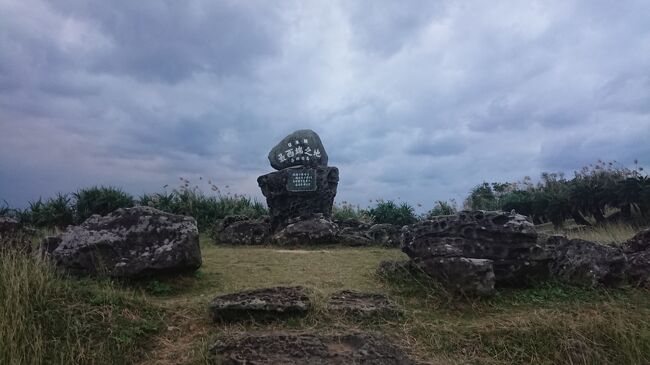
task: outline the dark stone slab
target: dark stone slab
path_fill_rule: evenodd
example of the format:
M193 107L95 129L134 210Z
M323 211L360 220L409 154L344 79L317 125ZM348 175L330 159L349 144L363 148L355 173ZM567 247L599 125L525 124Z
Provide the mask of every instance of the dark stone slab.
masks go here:
M339 170L335 167L321 167L313 168L316 187L316 191L291 191L287 188L290 177L295 171L302 171L302 168L290 168L260 176L257 181L266 199L270 215L272 232L285 226L293 219L320 214L326 219L330 219L332 212L332 207L337 191L339 176Z
M386 295L378 293L365 293L354 291L344 290L333 294L329 297L326 308L330 311L339 312L345 315L349 315L363 318L377 316L388 317L398 315L399 311L397 307Z
M328 162L328 156L321 141L319 136L312 130L305 129L296 131L287 136L270 151L268 156L271 166L277 170L281 170L293 166L309 166L313 167L322 166L327 166Z
M195 218L171 214L149 207L140 206L131 208L119 209L105 216L93 215L79 226L71 226L63 233L55 237L45 238L41 249L49 255L57 266L77 275L105 275L118 278L134 278L193 272L202 265L198 231Z
M279 319L289 316L305 315L311 307L311 302L304 287L298 286L292 287L275 287L251 290L218 296L211 302L210 307L214 321L234 321L242 319L270 320Z
M273 242L279 245L305 245L328 244L337 242L338 226L329 220L322 217L322 215L318 215L311 218L301 219L301 218L291 221L284 227L278 230L272 237Z
M486 259L479 259L459 257L439 257L435 258L430 257L415 262L426 273L432 277L449 290L470 296L492 296L495 292L495 277L492 260Z
M245 218L241 219L241 216L227 217L215 224L213 236L215 243L238 245L257 245L270 243L271 239L271 232L270 224L268 219L257 219L253 220Z
M211 350L213 364L285 364L318 365L346 365L350 364L373 365L407 365L414 364L400 348L392 343L382 335L370 333L354 333L327 335L302 332L279 331L273 332L247 334L240 337L217 342Z

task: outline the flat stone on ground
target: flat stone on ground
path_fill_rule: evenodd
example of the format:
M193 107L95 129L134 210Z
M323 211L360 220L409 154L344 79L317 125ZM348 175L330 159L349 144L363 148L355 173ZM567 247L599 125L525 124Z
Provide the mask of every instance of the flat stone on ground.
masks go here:
M211 302L210 307L214 321L233 321L241 319L271 320L283 317L297 315L304 315L311 307L311 303L306 288L299 286L291 287L275 287L243 291L235 293L218 296Z
M322 335L313 333L279 331L248 334L241 337L217 342L211 350L213 363L218 364L308 364L313 365L336 364L346 364L401 365L414 364L404 353L404 352L381 335L368 333L353 333L330 335Z
M385 295L378 293L366 293L347 290L343 290L331 295L327 303L327 309L331 311L340 312L344 314L362 317L381 316L393 316L399 313L397 306Z

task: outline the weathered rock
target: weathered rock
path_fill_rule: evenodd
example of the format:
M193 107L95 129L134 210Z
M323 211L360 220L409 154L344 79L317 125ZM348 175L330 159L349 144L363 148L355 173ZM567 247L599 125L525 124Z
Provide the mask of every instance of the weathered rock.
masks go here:
M490 296L494 294L495 290L495 276L492 260L486 259L477 259L461 257L436 257L416 261L416 264L426 273L435 279L445 287L453 291L457 292L470 296Z
M623 246L625 251L630 253L643 251L650 250L650 229L646 229L639 232L632 238L624 243Z
M196 221L191 217L170 214L150 207L139 206L131 208L119 209L105 216L93 215L79 226L70 226L63 234L45 239L43 243L43 250L47 252L57 266L77 275L96 275L101 274L118 278L135 278L160 274L172 274L196 271L201 265L201 256Z
M337 235L336 240L340 244L353 247L359 247L372 245L374 243L371 239L366 236L366 232L360 232L351 227L347 227L340 230Z
M401 238L401 227L397 225L389 224L375 224L370 227L367 233L367 235L373 243L389 247L399 247Z
M327 166L328 160L328 156L318 135L314 131L306 129L296 131L287 136L270 151L268 156L271 166L277 170L281 170L289 167L302 165L314 167L319 166Z
M0 216L0 250L10 248L15 250L28 251L32 251L31 238L35 232L26 228L15 219L8 217Z
M633 284L636 285L650 288L650 249L646 250L627 254L628 268L626 273L629 281Z
M236 216L237 220L230 219L231 224L227 222L228 217L215 225L215 232L214 237L216 243L239 245L269 244L271 236L271 229L268 219L238 219L242 217Z
M555 250L555 257L551 264L551 272L554 278L571 284L589 287L594 287L598 285L613 286L618 286L624 282L627 268L627 259L620 248L577 239L573 239L558 245Z
M210 307L214 321L232 321L242 319L254 319L263 320L276 319L288 316L305 315L311 307L311 303L305 288L300 286L292 287L276 287L250 290L218 296L211 302Z
M352 364L383 365L409 365L413 363L400 348L391 343L383 335L368 333L356 333L328 335L300 332L268 332L262 333L247 334L237 338L232 338L225 341L218 341L211 349L213 363L226 365L235 364L263 364L342 365Z
M343 290L333 294L329 298L327 304L327 310L335 312L339 312L345 315L350 315L356 317L362 317L364 318L376 316L382 316L387 317L399 314L398 308L386 295L378 293L365 293L347 290Z
M646 229L639 232L632 238L622 245L623 248L628 260L628 266L627 275L630 282L635 285L650 287L650 229Z
M292 221L285 227L276 232L272 238L273 242L280 245L304 245L329 244L337 242L338 226L331 221L322 217L322 215L317 215L313 217L305 219L299 219Z
M423 263L425 267L434 267L425 262L430 259L452 258L489 259L493 265L497 284L518 285L530 279L526 274L533 271L536 277L539 266L544 267L550 259L539 256L542 249L537 243L537 234L532 223L528 222L525 216L513 213L473 211L465 211L453 216L442 216L402 228L402 250L414 260ZM449 265L458 265L457 261L452 260Z
M285 226L293 219L311 216L315 214L322 214L327 220L331 218L333 202L336 195L339 178L339 170L335 167L325 167L319 166L312 170L314 175L313 179L315 191L289 191L288 184L296 173L306 171L293 168L286 169L260 176L257 181L266 199L270 215L272 232Z

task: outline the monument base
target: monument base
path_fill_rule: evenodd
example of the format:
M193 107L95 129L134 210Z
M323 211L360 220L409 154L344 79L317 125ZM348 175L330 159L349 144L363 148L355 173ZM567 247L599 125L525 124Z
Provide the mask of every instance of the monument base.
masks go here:
M257 180L263 194L266 198L270 216L271 228L274 231L287 225L290 221L300 217L306 217L320 214L327 219L331 218L333 202L336 195L339 178L339 168L320 166L315 168L299 167L292 167L260 176Z

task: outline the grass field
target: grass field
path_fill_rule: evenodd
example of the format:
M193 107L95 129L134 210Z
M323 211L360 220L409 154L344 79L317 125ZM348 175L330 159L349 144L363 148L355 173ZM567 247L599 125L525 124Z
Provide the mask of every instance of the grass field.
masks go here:
M61 351L77 356L54 356L52 352L41 351L39 359L51 360L40 363L89 363L192 364L207 363L208 348L218 339L251 330L272 329L303 329L327 332L354 330L381 331L404 348L413 358L435 364L557 364L650 364L650 291L632 288L587 290L548 283L532 289L500 289L494 298L479 300L454 297L417 278L406 278L397 282L386 282L375 276L379 261L407 258L397 249L325 247L292 250L270 247L238 247L216 246L206 237L202 237L203 266L194 276L129 285L102 281L58 279L42 286L59 288L44 299L59 298L59 305L32 306L21 312L25 320L42 324L43 318L29 315L30 311L49 310L63 318L54 325L75 330L67 338L64 331L42 334L40 348L47 349L61 343ZM276 285L306 285L312 292L316 307L307 317L266 324L250 322L235 324L213 324L207 308L213 296L243 289L266 287ZM404 310L401 318L364 320L334 316L323 310L325 295L343 289L387 293ZM15 301L1 313L0 335L6 335L17 323L9 309L18 310L21 303ZM11 352L22 354L24 364L39 362L29 360L29 349L11 349L9 340L0 340L0 356L10 360ZM30 335L28 323L23 323L24 333L13 338L13 345ZM32 290L29 298L39 298L37 293ZM84 326L76 319L75 315L85 319ZM2 273L12 272L6 267Z

